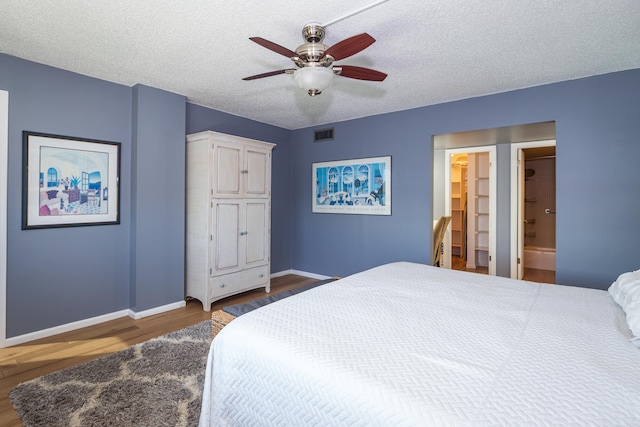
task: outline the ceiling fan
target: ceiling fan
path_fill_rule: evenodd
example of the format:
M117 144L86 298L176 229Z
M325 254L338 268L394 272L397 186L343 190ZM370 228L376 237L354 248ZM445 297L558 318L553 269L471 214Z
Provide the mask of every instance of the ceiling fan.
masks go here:
M311 96L318 95L331 84L334 75L361 80L376 81L383 81L388 75L372 69L362 67L345 65L335 66L333 61L339 61L360 52L375 42L375 39L368 34L364 33L350 37L330 47L322 43L324 39L326 25L315 23L309 23L302 29L302 35L305 42L293 51L263 38L259 37L251 37L250 40L272 51L287 57L293 61L296 67L268 72L243 78L243 80L253 80L281 74L293 74L297 85L306 91Z

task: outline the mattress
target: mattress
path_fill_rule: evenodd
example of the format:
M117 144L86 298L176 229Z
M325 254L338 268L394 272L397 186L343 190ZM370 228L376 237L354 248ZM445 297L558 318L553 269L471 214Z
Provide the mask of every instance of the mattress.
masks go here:
M527 425L640 425L640 349L629 342L631 335L622 312L606 291L535 283L450 270L412 263L400 262L377 267L285 299L243 315L223 329L212 342L207 365L200 426L405 426L440 425L463 426Z

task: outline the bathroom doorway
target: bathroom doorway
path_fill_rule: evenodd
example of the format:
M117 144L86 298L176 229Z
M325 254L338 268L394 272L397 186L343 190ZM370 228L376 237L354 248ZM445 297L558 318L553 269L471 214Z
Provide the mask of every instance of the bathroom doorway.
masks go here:
M556 149L555 140L546 140L512 144L512 224L516 229L512 231L512 277L522 279L533 275L548 283L555 283L556 257L556 173Z

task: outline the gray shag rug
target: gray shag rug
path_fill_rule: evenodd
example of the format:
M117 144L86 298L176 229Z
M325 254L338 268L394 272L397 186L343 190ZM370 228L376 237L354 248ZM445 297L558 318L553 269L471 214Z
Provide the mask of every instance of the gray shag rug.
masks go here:
M10 392L10 398L24 426L193 426L198 425L208 350L211 342L211 321L204 321L196 325L138 344L119 352L20 384Z

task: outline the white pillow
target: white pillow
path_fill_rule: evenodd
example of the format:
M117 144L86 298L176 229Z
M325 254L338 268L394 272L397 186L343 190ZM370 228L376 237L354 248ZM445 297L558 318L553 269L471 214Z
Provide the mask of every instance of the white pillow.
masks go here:
M619 298L618 283L616 279L611 285L608 289L608 291L613 300L614 300L616 304L621 305Z
M618 283L618 288L619 298L621 302L621 306L626 310L626 306L633 302L640 300L640 271L636 271L625 277L624 280Z
M627 323L632 332L635 337L640 338L640 299L627 305L627 309L625 310Z
M619 305L621 305L620 299L619 296L619 290L618 288L620 280L624 280L625 276L630 274L632 273L624 273L620 275L619 275L616 280L612 283L608 290L609 293L615 302Z
M608 290L614 301L624 309L627 304L633 300L638 300L640 297L637 292L638 287L640 287L640 270L621 274L609 288Z
M626 319L628 326L632 333L636 338L634 341L640 340L640 270L621 274L614 283L610 286L608 291L616 303L622 308L626 315Z

